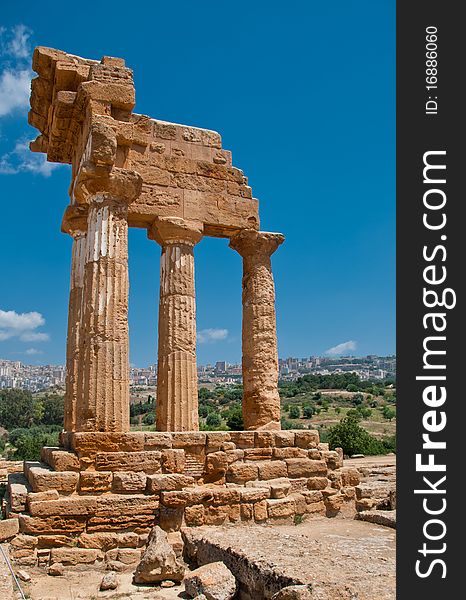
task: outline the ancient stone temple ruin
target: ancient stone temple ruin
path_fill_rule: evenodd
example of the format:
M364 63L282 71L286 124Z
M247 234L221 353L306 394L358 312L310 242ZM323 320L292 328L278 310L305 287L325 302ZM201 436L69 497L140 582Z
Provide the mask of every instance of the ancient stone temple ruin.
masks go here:
M259 231L258 205L242 171L232 165L231 153L223 149L219 134L208 130L170 123L133 113L135 94L132 72L120 58L105 57L100 61L84 59L41 46L34 51L30 122L40 133L30 150L47 154L48 161L71 164L70 203L64 213L62 230L73 237L67 347L67 374L64 429L57 448L43 448L41 463L26 462L23 474L10 476L6 514L20 533L12 542L13 558L40 564L127 560L139 554L154 523L173 533L185 525L280 521L300 516L354 511L354 486L360 481L354 469L343 469L342 452L329 450L316 431L281 431L274 287L270 257L284 240L282 234ZM194 261L195 247L205 235L226 238L243 260L243 413L246 432L198 432ZM128 292L128 227L146 228L149 238L161 246L156 432L129 432Z

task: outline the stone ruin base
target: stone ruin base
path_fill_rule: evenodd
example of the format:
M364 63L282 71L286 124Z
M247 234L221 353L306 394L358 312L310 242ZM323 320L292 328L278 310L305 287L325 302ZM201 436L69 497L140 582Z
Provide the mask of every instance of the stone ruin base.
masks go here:
M356 468L344 467L342 450L329 451L328 445L319 443L319 433L312 430L293 431L185 432L83 433L61 433L59 448L43 447L41 462L24 462L24 474L10 474L4 511L9 522L10 555L18 564L47 566L56 563L71 565L106 561L109 568L121 570L139 560L151 529L156 523L171 534L174 546L180 542L179 529L184 526L266 523L279 524L297 522L312 516L356 515L355 488L359 483L359 473Z

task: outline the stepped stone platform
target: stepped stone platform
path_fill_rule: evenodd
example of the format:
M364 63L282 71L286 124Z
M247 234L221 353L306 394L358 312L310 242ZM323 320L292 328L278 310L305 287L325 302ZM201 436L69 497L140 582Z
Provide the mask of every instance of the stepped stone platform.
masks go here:
M40 462L25 462L23 473L9 475L5 512L7 517L18 520L19 533L11 541L11 558L28 565L73 564L120 560L114 549L133 549L123 553L125 560L138 560L150 530L156 523L169 532L177 532L184 526L222 525L246 523L287 523L313 516L352 516L356 513L355 488L359 483L359 472L353 467L343 467L343 456L340 450L330 451L327 444L321 444L317 430L271 431L208 432L62 433L59 448L43 448Z

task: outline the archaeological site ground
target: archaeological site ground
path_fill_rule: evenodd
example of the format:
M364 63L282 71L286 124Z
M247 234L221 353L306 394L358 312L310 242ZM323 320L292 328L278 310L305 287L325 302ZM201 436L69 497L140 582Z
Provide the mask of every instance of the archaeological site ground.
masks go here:
M34 51L30 122L40 132L30 150L47 154L48 161L71 164L70 203L63 213L62 230L73 238L67 346L67 373L64 426L59 447L43 447L40 462L25 462L20 471L10 467L0 539L14 569L33 600L106 597L123 598L293 599L297 598L379 600L394 598L394 457L365 463L344 460L342 449L330 450L315 430L281 431L274 284L270 258L284 241L284 235L260 230L259 206L243 172L233 164L230 151L223 149L219 133L136 114L133 74L121 58L84 59L42 46ZM205 236L227 238L243 264L242 300L243 431L199 431L196 344L195 245ZM161 247L156 429L153 433L129 431L128 227L142 228ZM6 572L5 599L19 593L15 581Z

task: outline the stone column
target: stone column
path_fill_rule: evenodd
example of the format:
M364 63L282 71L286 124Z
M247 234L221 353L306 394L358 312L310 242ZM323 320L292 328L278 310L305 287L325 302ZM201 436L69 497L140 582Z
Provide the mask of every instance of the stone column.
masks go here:
M176 218L158 218L149 232L149 237L156 240L162 247L160 275L160 293L158 335L157 406L157 415L156 426L158 431L197 431L199 427L196 355L196 327L194 261L193 247L202 239L203 224Z
M66 220L63 230L73 236L70 284L67 342L66 353L66 386L64 406L64 430L68 432L76 431L76 410L78 391L78 370L80 361L81 345L82 305L83 296L84 262L86 246L86 237L87 231L86 220L81 217Z
M79 366L77 421L77 431L92 431L123 432L129 430L129 351L128 328L128 248L127 244L128 226L127 220L128 206L124 199L102 194L96 194L90 198L88 217L87 239L84 263L82 349L82 359Z
M243 307L242 335L243 408L244 426L246 430L280 430L280 400L278 390L278 364L275 303L275 291L270 256L284 240L284 235L276 233L260 232L253 230L243 230L231 239L230 246L243 257L242 301Z

